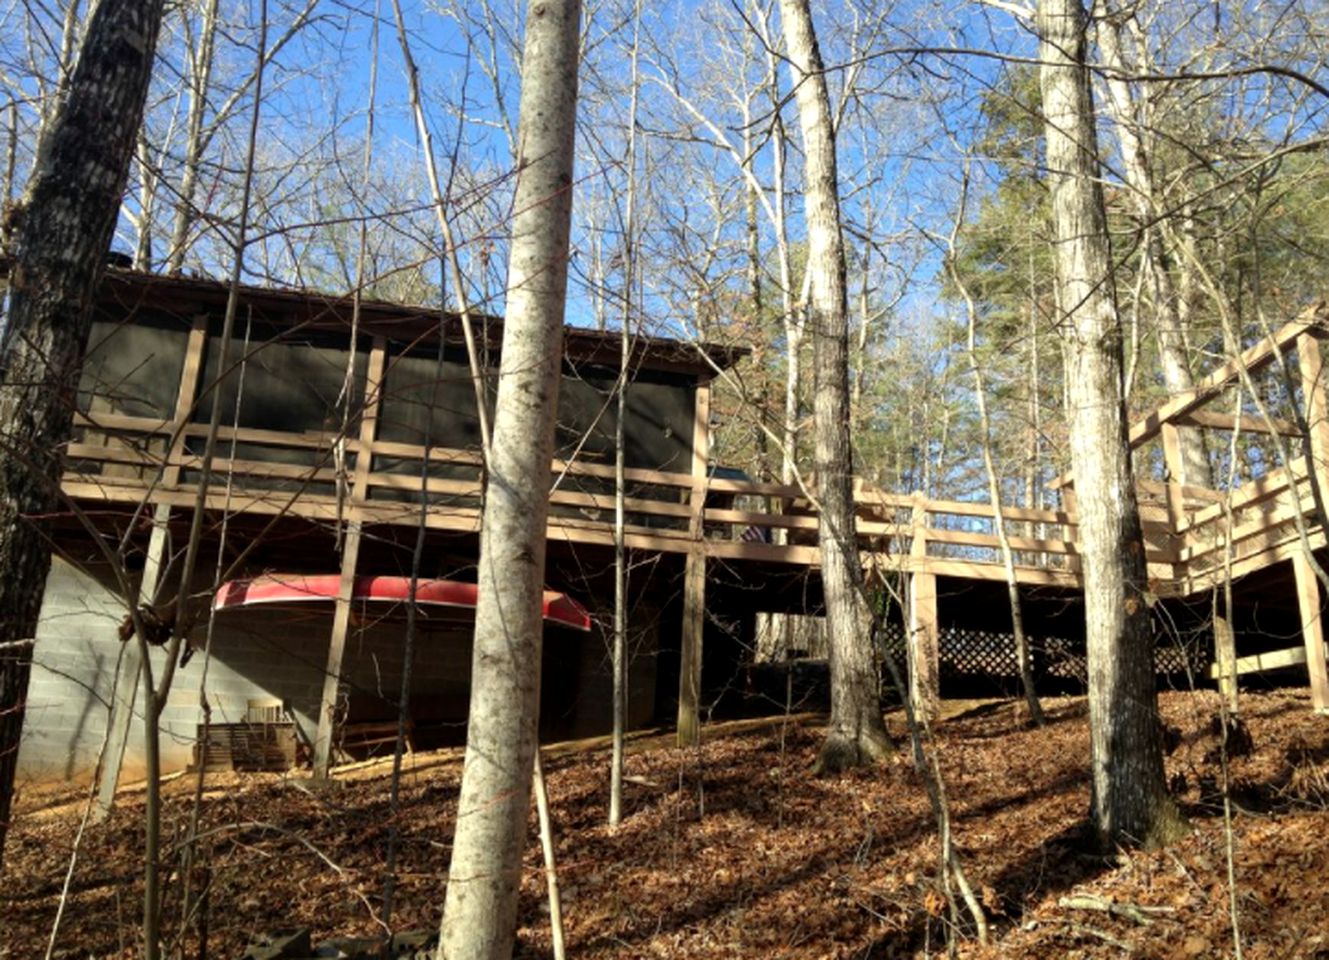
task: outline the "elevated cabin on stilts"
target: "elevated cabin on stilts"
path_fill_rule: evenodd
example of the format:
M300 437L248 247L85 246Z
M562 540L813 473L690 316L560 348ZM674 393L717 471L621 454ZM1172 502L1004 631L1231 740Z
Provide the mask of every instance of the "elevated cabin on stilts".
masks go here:
M243 752L245 736L261 736L254 762L325 749L332 759L391 740L401 677L405 602L357 596L358 578L408 578L418 525L427 527L420 576L431 583L474 582L482 479L475 385L458 318L425 308L364 301L352 329L352 303L343 298L251 287L242 288L228 368L220 360L227 286L213 281L108 270L87 349L64 485L70 509L49 520L58 550L44 600L20 757L21 779L56 779L90 774L106 733L124 746L126 776L141 768L141 705L135 644L120 641L127 602L107 551L124 567L136 599L171 617L214 404L220 406L220 430L209 484L203 553L191 599L205 612L215 591L215 557L232 583L214 618L203 615L189 638L194 655L177 676L161 722L166 770L199 759L201 674L206 659L210 733L205 762ZM708 394L711 380L747 350L642 337L631 344L625 439L628 550L632 551L630 722L634 727L674 720L685 576L707 478ZM607 646L612 632L615 420L620 344L617 335L567 329L549 539L548 586L588 618L584 625L549 619L543 673L542 736L561 739L606 731L611 717ZM412 685L411 746L463 742L470 668L470 612L456 605L420 603ZM495 317L475 317L485 393L492 404L503 325ZM253 577L295 589L283 597L254 588Z
M57 549L37 638L19 775L29 780L90 776L104 738L131 776L140 765L141 710L133 648L119 639L127 601L109 558L120 558L136 601L168 614L200 479L201 456L214 403L222 425L206 501L204 557L218 557L229 581L319 582L325 603L228 604L192 631L193 660L179 672L162 720L165 767L324 752L332 760L387 743L402 673L403 603L356 596L363 578L408 578L418 524L427 528L421 576L432 582L473 582L482 484L475 388L457 318L426 309L365 301L353 330L350 300L301 292L243 288L229 367L219 363L225 284L109 270L78 396L64 487L70 509L48 520ZM1317 562L1326 548L1322 491L1329 441L1320 357L1325 318L1313 312L1258 342L1189 391L1136 419L1129 438L1137 453L1160 672L1180 685L1275 675L1310 684L1315 708L1329 708ZM815 512L804 488L754 481L713 461L710 404L713 379L743 359L745 349L641 338L632 345L627 424L627 545L630 552L630 725L676 724L681 742L697 738L700 719L755 692L747 672L760 613L816 614L820 607ZM1014 691L1018 676L991 504L885 492L861 480L855 486L861 558L883 603L886 651L908 665L911 686L925 705L947 694L990 695ZM567 330L546 584L590 622L548 628L542 676L542 736L562 738L608 732L612 593L617 335ZM1060 509L1003 509L1041 687L1072 693L1084 685L1083 628L1073 481L1059 479ZM468 613L445 604L421 604L411 692L411 746L424 747L463 741L470 663ZM1247 465L1230 491L1178 484L1176 427L1204 429L1219 460L1234 448ZM1285 409L1268 417L1215 410L1241 381L1263 376ZM475 319L486 396L493 394L501 320ZM190 588L196 604L215 603L211 561ZM1214 624L1214 588L1232 576L1234 603ZM1275 467L1266 439L1282 436L1289 460ZM208 737L198 696L205 661Z

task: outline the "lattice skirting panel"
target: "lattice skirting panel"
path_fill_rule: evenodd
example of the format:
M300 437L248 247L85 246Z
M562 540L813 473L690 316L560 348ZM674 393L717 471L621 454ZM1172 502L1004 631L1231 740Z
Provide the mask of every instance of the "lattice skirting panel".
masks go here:
M943 695L1015 694L1019 690L1019 664L1013 634L1006 632L945 627L939 638L939 671ZM1030 639L1032 664L1037 688L1042 693L1081 693L1087 685L1087 662L1084 639L1040 636ZM1190 677L1198 681L1213 653L1203 645L1170 642L1155 649L1155 662L1159 675L1175 684L1190 686ZM905 628L892 624L883 638L884 652L894 657L904 674L907 670Z

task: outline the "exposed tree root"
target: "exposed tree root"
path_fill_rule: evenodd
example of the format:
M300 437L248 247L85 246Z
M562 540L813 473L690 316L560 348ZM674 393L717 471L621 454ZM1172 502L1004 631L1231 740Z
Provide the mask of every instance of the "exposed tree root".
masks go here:
M834 730L829 732L820 752L813 772L817 777L835 776L846 771L882 762L895 754L898 749L884 732L864 728L854 733Z

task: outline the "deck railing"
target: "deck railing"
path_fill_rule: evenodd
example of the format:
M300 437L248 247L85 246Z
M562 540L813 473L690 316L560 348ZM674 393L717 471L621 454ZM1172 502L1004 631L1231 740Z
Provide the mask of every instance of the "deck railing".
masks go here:
M376 440L376 406L370 403L350 435L220 427L208 508L368 523L416 524L422 495L429 498L426 522L432 529L478 531L483 477L479 451ZM1288 555L1298 540L1298 516L1322 542L1303 458L1234 490L1231 495L1151 480L1139 483L1149 572L1162 592L1190 593L1211 583L1231 566L1235 576ZM626 535L630 547L689 553L700 540L708 557L814 564L818 562L816 503L806 487L708 475L702 439L689 472L626 469ZM94 410L78 416L64 486L71 495L87 500L193 506L207 424L193 422L188 402L197 385L181 381L181 402L173 420L162 420ZM858 480L855 484L859 547L872 562L988 580L1004 577L992 505L887 492ZM1235 426L1201 408L1237 377L1243 363L1252 371L1290 349L1299 351L1306 394L1313 400L1324 392L1317 376L1319 322L1303 319L1289 325L1197 385L1136 422L1130 436L1137 447L1179 424L1202 422L1210 429ZM1021 581L1075 584L1081 565L1072 484L1065 478L1058 484L1070 509L1003 508L1001 520ZM575 542L608 544L614 534L614 467L576 459L555 462L549 535ZM1321 457L1329 457L1329 424L1320 419L1311 441L1323 433ZM371 382L382 379L381 355L370 373Z
M422 484L430 503L426 521L430 528L478 531L483 464L477 451L337 435L221 427L207 500L208 508L366 523L417 524ZM811 564L818 562L816 503L803 486L714 477L699 484L691 473L627 468L626 533L630 546L678 552L690 550L698 529L708 556ZM65 490L76 498L134 505L142 502L188 507L195 503L206 424L164 421L113 413L89 413L77 417L75 440L69 445ZM992 509L988 504L892 494L858 481L855 486L859 548L883 561L989 578L1002 576ZM554 461L550 535L587 543L611 543L614 517L614 467L579 461ZM1075 516L1065 511L1007 507L1001 512L1021 576L1060 582L1073 582L1079 566ZM1176 559L1162 547L1150 547L1150 560L1170 565ZM1165 525L1152 521L1149 528L1162 538Z

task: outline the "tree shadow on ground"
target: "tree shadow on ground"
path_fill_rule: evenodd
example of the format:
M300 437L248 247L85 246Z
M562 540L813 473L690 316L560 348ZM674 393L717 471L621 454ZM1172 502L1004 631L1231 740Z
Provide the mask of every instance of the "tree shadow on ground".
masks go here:
M1115 857L1100 852L1094 831L1087 818L1044 839L1023 858L1007 865L991 882L1009 917L1016 919L1028 900L1068 890L1112 868Z
M948 734L974 740L987 740L1002 739L1018 732L1031 732L1055 727L1074 721L1083 720L1088 712L1087 700L1078 698L1069 702L1044 707L1044 722L1041 727L1033 724L1025 718L1019 722L997 723L1015 709L1023 706L1023 701L1009 700L994 704L986 704L948 718L941 724L941 729Z

